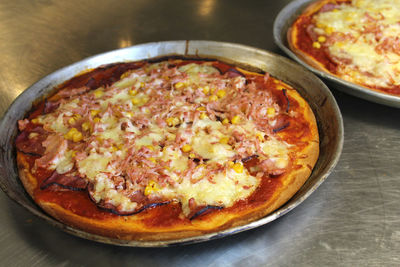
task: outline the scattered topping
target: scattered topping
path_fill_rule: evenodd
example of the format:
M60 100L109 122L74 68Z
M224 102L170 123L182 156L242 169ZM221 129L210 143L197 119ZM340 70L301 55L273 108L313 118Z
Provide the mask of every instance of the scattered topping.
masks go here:
M35 161L37 166L56 170L54 176L42 185L42 189L70 189L87 187L91 198L98 206L120 215L132 214L172 201L181 203L183 215L192 220L205 213L231 206L236 202L251 195L260 184L262 177L284 174L289 160L288 145L273 134L288 127L284 120L277 121L278 115L285 112L274 102L271 91L282 85L270 83L269 75L252 75L231 68L224 73L213 66L213 62L183 64L179 66L165 62L152 64L148 63L141 68L130 70L121 75L121 80L89 91L85 88L63 100L49 112L32 119L32 123L41 121L49 136L43 143L43 147L30 150L45 154ZM257 170L258 174L248 169L247 162L253 159L264 163L265 168ZM29 127L30 121L19 121L19 126L22 131ZM34 138L39 140L40 134L33 132L20 138ZM281 88L287 102L287 113L289 101L285 88ZM22 144L18 148L25 149Z

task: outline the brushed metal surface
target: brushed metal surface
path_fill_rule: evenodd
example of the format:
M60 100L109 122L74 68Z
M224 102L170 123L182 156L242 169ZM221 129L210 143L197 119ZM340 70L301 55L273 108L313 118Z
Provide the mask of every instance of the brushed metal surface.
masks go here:
M400 266L400 211L398 207L400 200L400 114L397 109L373 103L333 90L343 116L345 135L343 151L337 166L327 180L305 201L289 213L262 227L222 239L182 247L162 248L134 248L110 246L78 238L59 230L33 215L0 192L0 266L7 266L226 266ZM20 93L42 77L62 67L92 55L126 46L153 41L189 39L204 39L240 43L283 54L273 41L272 28L276 15L289 1L257 1L245 2L237 0L203 1L190 0L186 1L167 0L153 1L136 0L128 1L77 0L63 1L40 0L36 1L21 0L11 1L1 0L0 8L0 117Z
M274 220L287 213L306 199L327 177L333 170L339 159L343 143L343 123L341 114L334 98L330 91L317 77L285 58L263 50L247 46L223 42L207 41L190 41L178 41L156 42L143 44L108 52L88 58L56 71L40 80L24 91L12 104L4 115L0 123L0 148L4 151L0 156L0 187L15 201L49 223L67 232L84 238L109 244L140 247L154 247L196 243L224 237L261 226ZM119 62L135 61L167 56L176 55L192 57L216 58L228 62L263 70L295 87L310 104L316 115L320 136L320 155L312 174L305 184L294 197L279 209L265 217L245 225L195 237L164 241L129 241L113 239L87 233L62 224L43 213L26 195L20 183L16 172L15 153L13 142L17 133L17 121L23 118L25 113L31 109L31 103L47 95L53 88L88 69L92 69L102 65Z
M305 67L318 75L328 81L331 86L339 90L352 95L358 97L374 102L394 107L400 108L400 96L396 96L375 91L366 88L339 78L326 72L317 69L308 64L289 49L287 38L288 29L289 29L294 21L310 3L315 0L297 0L290 3L282 9L274 21L273 32L275 42L285 53Z

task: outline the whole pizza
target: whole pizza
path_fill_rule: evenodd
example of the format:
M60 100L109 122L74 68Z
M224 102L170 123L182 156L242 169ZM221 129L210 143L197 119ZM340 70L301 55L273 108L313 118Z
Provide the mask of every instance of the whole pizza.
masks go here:
M55 88L53 93L36 104L25 118L18 121L19 133L15 141L20 178L29 195L44 211L65 224L95 234L125 240L168 240L202 235L245 224L269 214L290 199L309 177L319 155L319 139L316 121L311 108L295 89L264 72L246 70L217 60L170 57L161 59L109 64L83 73Z
M288 32L288 40L290 48L305 61L314 67L351 82L379 92L400 96L400 11L400 2L391 0L319 0L310 4L296 20Z

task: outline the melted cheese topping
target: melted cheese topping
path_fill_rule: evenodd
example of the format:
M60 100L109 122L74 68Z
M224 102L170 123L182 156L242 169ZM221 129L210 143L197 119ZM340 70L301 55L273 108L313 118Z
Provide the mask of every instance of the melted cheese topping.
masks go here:
M222 77L218 70L209 63L199 64L187 64L177 68L168 68L168 63L157 63L123 74L121 79L107 88L100 88L62 102L56 111L39 117L39 121L50 131L61 133L72 145L84 141L83 151L74 150L74 146L70 145L65 154L55 167L59 173L65 173L71 170L75 164L78 173L92 184L91 195L94 202L111 204L120 212L131 212L140 207L141 203L134 197L138 194L152 202L169 200L181 202L184 215L189 215L191 211L190 205L231 207L236 201L246 198L251 195L261 182L261 176L247 169L240 162L240 158L257 154L259 160L269 160L277 168L286 168L289 160L289 145L270 134L261 130L252 119L237 115L218 120L214 115L208 113L207 107L218 101L222 101L230 95L236 94L236 90L244 89L246 85L243 77ZM268 116L272 124L276 123L272 112ZM275 113L279 107L275 103L270 104ZM74 157L80 152L79 161ZM266 114L267 107L262 112Z
M372 87L376 86L381 87L389 88L393 86L400 85L400 43L399 39L400 33L400 18L398 15L400 11L400 1L390 0L355 0L350 4L341 4L331 11L321 12L315 15L313 18L317 27L314 30L318 35L326 37L327 41L317 43L315 47L325 46L334 61L338 63L338 75L350 81Z

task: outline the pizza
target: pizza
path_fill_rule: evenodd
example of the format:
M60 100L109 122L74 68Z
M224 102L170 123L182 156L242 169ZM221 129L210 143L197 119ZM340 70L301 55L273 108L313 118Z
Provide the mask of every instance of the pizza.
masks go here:
M392 0L320 0L311 3L295 21L288 32L288 42L291 49L311 66L334 75L345 80L375 91L400 96L400 19L398 15L400 11L400 2Z
M26 117L18 121L19 132L15 141L20 180L31 197L45 212L67 225L92 233L117 239L146 241L178 239L202 235L245 224L267 215L288 201L307 180L316 162L319 152L319 137L315 117L310 107L295 89L265 72L250 70L212 59L187 59L176 56L151 60L110 64L86 71L56 87L52 93L36 103Z

